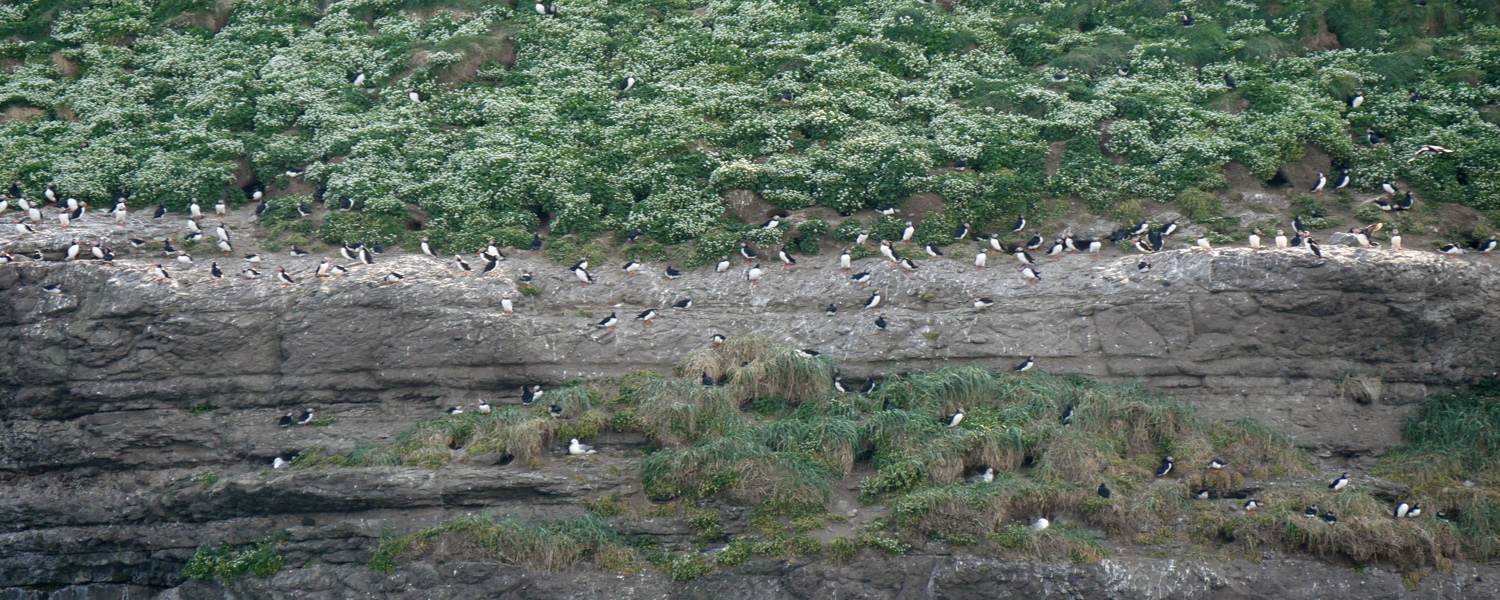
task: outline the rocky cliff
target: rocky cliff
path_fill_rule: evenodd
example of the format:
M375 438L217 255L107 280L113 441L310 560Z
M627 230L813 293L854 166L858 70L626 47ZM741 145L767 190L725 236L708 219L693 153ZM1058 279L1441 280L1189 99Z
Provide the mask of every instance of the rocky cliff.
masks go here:
M485 565L420 563L388 577L362 567L381 534L402 534L469 512L557 516L581 514L580 497L640 491L628 456L533 470L495 465L267 471L271 458L310 449L339 452L383 440L455 403L515 401L520 384L618 376L638 368L664 371L710 336L757 333L836 356L848 380L957 363L1008 368L1032 355L1041 370L1138 383L1185 399L1211 419L1260 418L1328 457L1374 454L1398 442L1400 419L1428 393L1496 373L1500 318L1487 309L1496 298L1496 272L1486 261L1329 247L1321 260L1301 251L1171 251L1150 257L1150 273L1139 273L1135 257L1042 259L1042 283L1020 281L1008 258L982 273L962 261L933 261L908 274L870 258L855 265L875 275L863 289L830 264L804 264L787 271L768 263L761 283L749 284L740 265L724 276L703 269L669 281L658 264L631 278L614 265L594 267L599 282L584 288L562 267L525 256L503 262L497 277L455 277L448 261L391 253L339 280L312 279L313 258L276 257L299 282L291 287L234 278L243 263L225 258L230 278L215 282L202 263L157 283L145 258L115 263L18 262L0 268L0 386L4 420L0 435L0 597L33 597L65 584L76 597L137 597L170 588L175 597L380 596L420 589L422 597L488 597L507 589L517 597L597 597L598 590L641 597L993 597L996 584L1021 597L1262 597L1264 582L1322 581L1327 593L1288 597L1396 597L1392 576L1297 561L1205 566L1124 557L1095 566L1016 564L930 554L846 565L755 562L685 585L655 576L628 582L592 572L538 575ZM300 568L223 589L183 583L180 567L201 543L258 541L284 531L283 553ZM278 416L309 405L334 421L326 427L279 429ZM1478 571L1423 588L1424 598L1471 595ZM680 523L645 521L625 526L668 540L693 534ZM889 328L879 332L862 304L878 288ZM516 277L534 271L538 295L518 294ZM649 307L664 311L650 326L632 318ZM612 312L622 319L611 331L594 325ZM408 276L394 287L380 281L392 269ZM515 300L516 315L500 312L502 293ZM694 300L689 311L666 308L683 297ZM980 295L996 301L988 310L970 307Z

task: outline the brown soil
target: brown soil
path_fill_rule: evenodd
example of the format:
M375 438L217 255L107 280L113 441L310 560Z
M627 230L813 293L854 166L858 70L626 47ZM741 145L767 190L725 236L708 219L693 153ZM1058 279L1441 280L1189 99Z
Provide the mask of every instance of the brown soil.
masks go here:
M1048 146L1048 156L1045 162L1045 174L1049 177L1054 176L1057 172L1061 160L1062 154L1066 147L1068 141L1051 142Z
M26 121L32 118L46 115L46 111L33 107L21 105L15 105L6 109L0 116L0 122L21 121Z
M723 194L726 208L725 216L736 217L747 223L759 223L769 219L772 214L777 212L776 208L757 194L749 190L732 190Z
M1305 47L1310 50L1337 50L1343 48L1337 36L1328 29L1327 22L1323 19L1318 19L1318 31L1303 38L1302 42Z
M76 75L79 70L76 64L64 57L59 50L50 54L49 57L61 75L66 77Z
M929 214L941 213L945 205L941 196L935 193L928 192L911 195L900 207L902 214L914 223L919 223Z

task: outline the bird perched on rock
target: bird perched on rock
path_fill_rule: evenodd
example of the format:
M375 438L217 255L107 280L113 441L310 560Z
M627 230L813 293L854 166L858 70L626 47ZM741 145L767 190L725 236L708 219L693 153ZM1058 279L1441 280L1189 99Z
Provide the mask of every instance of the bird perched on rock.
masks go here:
M606 329L608 331L612 331L613 326L617 323L618 318L616 313L612 312L609 316L597 323L596 326Z
M582 456L596 453L596 450L591 446L580 442L577 438L572 438L568 448L568 454L575 456Z
M759 264L756 265L747 270L746 276L748 281L753 285L757 284L762 275L762 271Z

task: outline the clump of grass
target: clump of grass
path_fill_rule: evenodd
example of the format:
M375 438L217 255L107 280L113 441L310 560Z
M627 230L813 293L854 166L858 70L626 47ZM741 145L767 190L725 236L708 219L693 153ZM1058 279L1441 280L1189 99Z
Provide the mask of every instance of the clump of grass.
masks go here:
M592 560L597 567L606 561L617 568L623 560L626 548L618 534L599 517L592 515L547 523L524 523L510 519L495 520L485 516L469 515L406 536L382 539L371 560L370 567L379 572L392 572L403 558L416 559L433 550L434 540L446 536L453 536L475 544L498 562L535 571L560 571L584 561Z
M1107 556L1107 551L1100 539L1086 531L1069 525L1058 524L1041 531L1033 531L1021 524L1009 524L990 533L988 539L993 545L993 552L1002 557L1023 557L1030 560L1069 560L1076 563L1097 563Z
M808 357L795 348L757 336L737 336L727 340L717 348L711 346L700 348L688 354L676 367L677 374L694 377L706 374L717 381L725 381L723 386L736 403L743 403L759 397L779 397L795 403L828 397L832 392L833 360L826 356Z
M740 415L727 388L702 386L699 382L687 379L658 379L645 382L641 387L639 408L635 412L635 421L654 439L669 447L681 446L712 433L719 434L740 423Z
M209 402L205 401L190 408L190 414L197 415L204 414L212 411L214 408Z
M183 574L187 578L205 581L220 580L226 583L230 583L243 576L268 577L278 572L286 567L285 559L274 551L275 541L268 541L258 544L243 546L221 544L215 547L201 546L184 567Z
M585 498L581 501L585 509L603 518L609 518L624 515L627 511L624 498L619 493L613 493L596 499L590 498Z

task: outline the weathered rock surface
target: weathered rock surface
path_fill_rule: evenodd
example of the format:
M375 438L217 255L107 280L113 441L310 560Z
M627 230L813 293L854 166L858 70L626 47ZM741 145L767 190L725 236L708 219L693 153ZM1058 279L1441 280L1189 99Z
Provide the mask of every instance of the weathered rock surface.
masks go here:
M849 564L756 562L682 585L656 576L623 579L589 571L534 575L489 564L412 564L389 576L362 567L382 534L404 534L472 511L553 518L581 514L580 498L635 490L630 442L606 448L599 460L567 461L559 445L542 469L477 462L436 470L399 467L271 472L270 459L312 448L334 453L388 441L413 421L477 399L513 403L520 384L623 375L638 368L664 371L713 333L764 335L836 356L847 379L963 363L1008 368L1033 354L1041 370L1144 385L1190 402L1211 420L1255 416L1326 454L1365 455L1397 443L1401 418L1428 394L1494 374L1500 345L1496 271L1486 261L1329 246L1322 261L1300 251L1171 251L1151 257L1151 272L1138 274L1135 257L1043 259L1044 282L1026 285L1003 256L981 273L964 261L934 261L907 276L873 258L855 264L876 274L868 289L852 284L827 255L786 271L769 264L762 283L750 286L740 265L723 277L702 269L670 282L658 266L629 279L614 265L594 267L600 282L583 289L563 267L520 256L503 263L498 277L453 277L448 261L390 253L340 280L312 279L313 258L275 257L299 282L284 289L266 279L211 281L204 260L161 284L148 275L149 258L115 264L31 262L0 266L0 564L0 598L47 597L36 586L66 584L65 598L206 597L658 597L831 598L835 597L1318 598L1499 597L1487 573L1433 575L1408 594L1397 575L1293 560L1204 565L1126 557L1095 565L1022 564L943 556L875 557ZM180 567L201 543L252 543L281 532L289 565L315 564L224 588L182 580ZM279 429L277 417L306 405L335 420L329 427ZM881 333L861 306L875 288L887 296L879 309L892 325ZM626 525L666 539L693 535L678 522ZM534 270L541 295L518 295L514 280L523 270ZM649 327L630 318L649 307L666 311ZM1347 377L1379 381L1347 397ZM612 332L593 325L612 311L622 318ZM378 283L392 269L408 276L398 287ZM500 295L511 294L518 314L501 314ZM986 311L969 306L977 295L997 301ZM688 312L666 308L684 297L695 301ZM231 275L244 266L235 258L220 264Z

